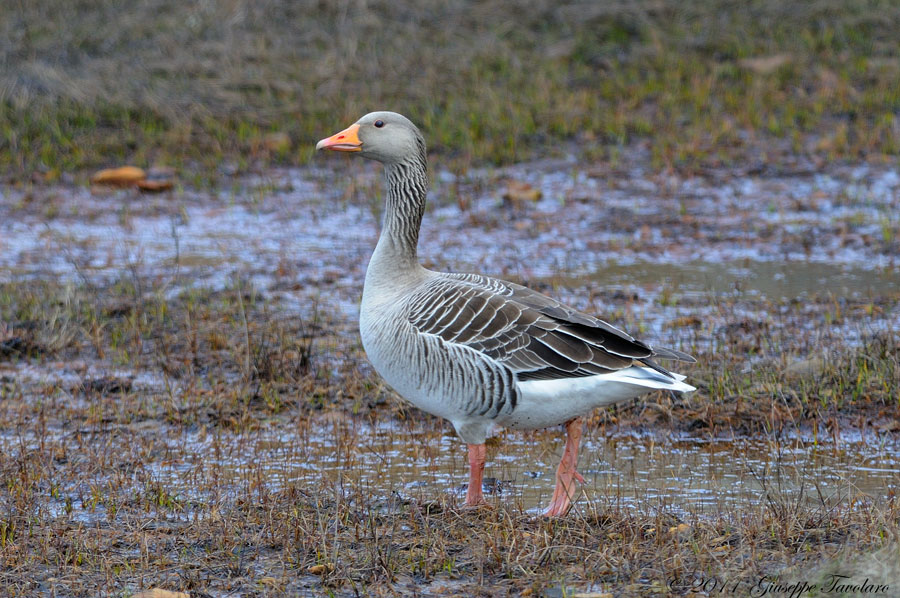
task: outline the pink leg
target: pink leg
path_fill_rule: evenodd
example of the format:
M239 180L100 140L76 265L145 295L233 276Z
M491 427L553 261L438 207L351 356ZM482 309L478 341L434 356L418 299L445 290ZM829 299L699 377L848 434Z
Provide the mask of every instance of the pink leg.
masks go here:
M556 474L556 487L550 504L543 514L547 517L557 517L564 516L569 509L576 489L576 480L584 484L584 479L576 470L579 443L582 433L582 421L579 417L566 423L567 440L565 450Z
M482 488L483 482L483 473L485 465L486 451L485 444L468 444L468 454L470 469L470 474L465 503L466 506L477 506L485 504Z

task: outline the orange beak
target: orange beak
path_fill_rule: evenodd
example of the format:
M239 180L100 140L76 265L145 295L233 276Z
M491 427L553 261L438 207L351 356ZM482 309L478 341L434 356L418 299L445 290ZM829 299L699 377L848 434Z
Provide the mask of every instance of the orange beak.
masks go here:
M316 146L316 150L327 149L337 151L352 152L361 151L362 142L358 138L359 124L354 124L344 130L330 137L320 140Z

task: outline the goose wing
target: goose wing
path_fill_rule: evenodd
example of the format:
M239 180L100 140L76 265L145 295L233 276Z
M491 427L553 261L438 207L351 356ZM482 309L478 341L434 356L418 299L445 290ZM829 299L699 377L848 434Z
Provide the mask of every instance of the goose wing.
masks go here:
M409 298L406 307L407 319L419 332L438 336L447 342L460 344L473 348L503 364L515 373L520 380L579 377L605 373L629 367L638 361L671 376L668 372L651 361L654 356L691 361L692 357L676 351L655 349L607 323L567 307L551 298L520 285L472 274L447 274L436 277Z

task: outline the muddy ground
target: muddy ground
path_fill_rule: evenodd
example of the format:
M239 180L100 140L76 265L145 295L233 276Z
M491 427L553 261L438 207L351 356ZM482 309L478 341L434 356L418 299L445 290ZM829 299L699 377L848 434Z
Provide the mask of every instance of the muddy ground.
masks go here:
M569 519L552 523L535 517L551 490L562 430L498 434L489 446L489 510L460 510L466 475L464 449L448 425L409 408L385 386L366 363L355 327L364 271L379 230L381 182L379 170L354 160L239 177L211 191L184 185L161 195L69 185L18 184L0 188L0 585L11 596L127 596L155 586L199 596L364 595L716 595L726 581L737 596L778 579L825 584L834 573L900 587L897 493L900 457L900 173L890 166L806 164L704 171L696 176L660 172L639 151L614 165L586 163L573 156L506 167L436 172L421 238L421 258L429 268L486 273L535 287L653 343L691 352L699 363L679 368L699 390L683 397L657 394L594 414L580 459L586 483Z

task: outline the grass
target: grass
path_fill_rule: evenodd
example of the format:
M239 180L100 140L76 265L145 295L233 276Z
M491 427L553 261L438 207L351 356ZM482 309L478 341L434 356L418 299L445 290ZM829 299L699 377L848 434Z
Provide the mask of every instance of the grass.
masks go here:
M437 421L394 401L368 367L349 323L329 318L326 306L311 306L307 317L289 314L239 279L222 291L188 290L168 299L131 273L109 286L28 282L0 286L0 319L8 323L0 342L7 364L77 372L45 383L4 376L0 396L4 457L0 458L0 558L5 564L0 580L8 595L125 596L142 588L161 587L207 597L233 592L249 595L549 595L593 591L621 596L694 595L690 591L727 583L744 594L757 584L869 571L854 555L877 554L883 563L896 562L898 510L894 496L871 496L851 487L832 495L797 482L788 463L747 471L760 485L760 498L704 515L685 513L651 501L632 507L602 493L583 499L564 522L535 520L521 499L500 497L491 509L475 512L461 509L456 495L431 490L385 496L371 490L372 474L386 476L398 446L415 452L424 473L432 469L445 428ZM701 390L678 402L660 394L641 404L619 406L596 413L589 428L616 445L616 430L666 430L649 443L666 447L665 435L679 432L711 438L743 433L768 439L773 455L794 432L806 432L823 451L842 451L841 429L854 428L876 440L900 409L900 342L895 331L871 334L853 352L842 351L842 332L798 336L795 320L774 318L763 327L729 315L757 308L779 313L778 307L719 297L714 299L725 323L710 346L690 340L696 321L685 319L684 343L700 360L688 374ZM859 327L880 314L882 303L844 301L841 313L860 314ZM806 318L837 317L833 297L810 297ZM338 466L319 478L291 481L306 459ZM531 460L558 449L555 434L534 435ZM133 382L143 372L153 372L165 382L154 390ZM800 367L792 366L814 346L829 358ZM747 354L762 356L751 371L740 367ZM888 565L877 572L883 582L899 574ZM387 439L371 431L368 425L391 429ZM332 440L322 448L311 448L321 434Z
M390 108L408 114L424 128L433 152L453 169L464 170L474 162L503 163L574 150L596 160L614 160L626 145L646 145L656 167L692 170L721 165L766 163L789 152L809 155L821 160L894 159L900 149L900 69L896 62L895 32L900 24L900 11L893 2L863 1L785 5L778 2L645 2L608 6L493 0L489 2L257 3L222 2L203 6L144 0L124 9L108 3L78 4L44 1L14 3L0 18L0 167L15 179L37 174L51 183L63 174L121 162L176 165L201 182L216 183L223 163L238 171L273 163L301 164L311 158L314 141L373 109ZM266 143L268 133L287 133L294 146Z
M0 284L0 356L8 361L105 362L131 370L157 371L190 388L213 389L227 401L246 402L267 410L336 408L353 412L383 406L383 398L364 406L359 402L381 385L377 377L358 379L366 359L351 321L328 318L328 310L311 305L308 315L289 312L239 280L222 292L188 288L169 300L153 288L152 280L136 280L132 274L108 286L39 281ZM702 385L700 421L691 401L670 405L668 416L687 428L722 426L755 434L787 425L796 427L838 412L845 416L859 410L870 414L900 408L897 381L900 377L900 344L896 330L883 329L880 317L898 301L896 296L840 300L826 294L807 298L803 314L787 311L768 300L709 296L718 314L715 334L703 341L691 339L704 323L695 317L676 320L671 325L680 331L683 347L700 358L689 375ZM852 349L845 345L844 313L853 314L853 325L865 331ZM762 323L729 314L755 312L786 315ZM634 315L616 309L620 325L635 329ZM804 320L832 324L799 335ZM663 305L674 298L662 292L656 301ZM741 367L748 358L755 360L752 370ZM295 402L309 396L310 404ZM614 301L629 302L627 295Z

